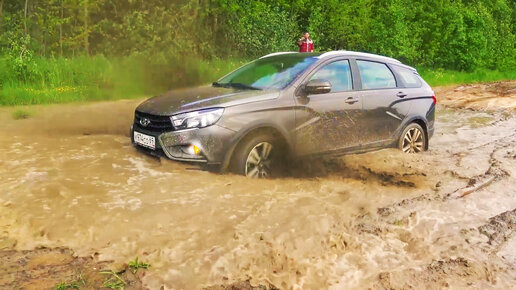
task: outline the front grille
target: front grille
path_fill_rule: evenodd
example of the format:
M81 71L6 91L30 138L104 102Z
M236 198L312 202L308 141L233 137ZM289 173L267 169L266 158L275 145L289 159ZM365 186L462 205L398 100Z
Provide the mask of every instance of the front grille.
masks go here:
M173 131L174 129L170 120L169 116L162 116L149 114L136 111L135 114L134 124L138 127L143 128L148 131L162 133L162 132ZM151 122L146 126L144 126L139 122L144 118Z

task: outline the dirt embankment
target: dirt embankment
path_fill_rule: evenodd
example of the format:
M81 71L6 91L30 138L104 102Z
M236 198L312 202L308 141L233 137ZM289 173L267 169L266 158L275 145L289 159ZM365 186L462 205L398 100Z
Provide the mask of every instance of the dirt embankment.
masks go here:
M438 97L440 103L450 108L469 109L478 111L507 110L516 110L516 81L506 81L504 82L500 82L468 85L440 87L436 88L435 92Z
M516 154L515 82L436 88L438 102L436 130L428 151L422 154L408 155L392 149L306 164L295 169L292 178L258 181L237 176L212 174L195 170L183 164L150 158L134 151L126 135L136 101L74 105L29 107L34 113L29 119L13 120L11 108L0 108L0 226L0 289L24 288L29 289L52 288L60 283L93 289L121 280L100 270L112 269L124 282L126 288L175 289L207 288L212 289L309 289L332 288L366 289L445 288L510 288L516 285L516 259L515 214ZM152 265L150 269L133 274L126 264L136 256Z

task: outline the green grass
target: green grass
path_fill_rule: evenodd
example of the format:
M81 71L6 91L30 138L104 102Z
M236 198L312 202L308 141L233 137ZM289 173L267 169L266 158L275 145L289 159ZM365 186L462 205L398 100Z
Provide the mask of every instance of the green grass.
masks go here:
M129 267L134 271L132 272L136 274L139 269L149 269L151 265L149 263L141 262L138 261L138 257L136 257L135 260L129 262Z
M440 86L458 84L464 84L481 83L508 80L516 80L516 70L503 71L483 69L478 69L471 72L465 72L449 70L439 69L419 68L418 71L423 78L432 86Z
M107 276L104 281L102 286L106 288L113 289L124 289L124 288L126 284L125 280L118 275L119 274L115 272L111 270L109 271L103 271L99 272L102 274L107 275Z
M21 109L16 109L12 114L13 119L18 120L22 119L26 119L30 117L32 114L28 111Z
M492 122L494 121L494 117L488 116L473 116L475 117L470 117L468 120L468 124L469 124L471 128L475 128L484 127L488 125Z
M60 58L36 58L21 66L9 58L0 56L0 105L14 106L19 105L62 103L81 101L91 101L125 99L150 96L164 92L170 89L211 83L242 64L242 60L202 60L190 57L144 57L138 56L115 58L107 58L103 56L85 57L78 57L70 59Z
M58 284L54 287L55 290L59 290L76 289L80 289L82 284L82 286L86 285L86 281L80 276L77 281L69 282L62 282Z
M80 289L80 284L77 282L65 283L67 282L61 282L55 286L55 290L59 290L74 289Z
M58 284L53 288L56 290L77 289L79 289L87 284L87 281L82 277L82 273L80 274L79 274L75 281L69 282L62 282Z
M23 105L126 99L152 96L176 88L207 84L217 79L246 62L238 59L228 60L215 59L211 60L202 60L194 57L168 56L163 55L151 57L136 56L109 58L100 55L91 57L84 56L72 58L49 58L37 57L21 62L17 59L13 59L6 56L0 56L0 105L14 106ZM471 72L462 72L440 69L419 68L419 72L428 83L433 86L487 82L516 79L516 70L505 72L501 71L481 69ZM22 119L31 115L20 113L16 113L15 119Z

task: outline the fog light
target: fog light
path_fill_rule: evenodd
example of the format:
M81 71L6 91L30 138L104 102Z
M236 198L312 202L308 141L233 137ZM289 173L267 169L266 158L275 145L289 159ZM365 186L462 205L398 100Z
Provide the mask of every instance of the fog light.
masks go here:
M195 145L191 144L193 145L190 145L187 149L188 154L193 155L197 155L199 154L201 150Z

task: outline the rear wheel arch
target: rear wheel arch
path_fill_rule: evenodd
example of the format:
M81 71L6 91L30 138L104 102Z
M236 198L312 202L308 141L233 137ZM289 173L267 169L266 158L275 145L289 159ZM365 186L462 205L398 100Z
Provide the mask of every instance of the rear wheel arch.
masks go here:
M413 120L407 125L407 126L411 124L411 123L415 123L421 126L423 130L425 135L425 139L427 140L425 144L425 150L428 150L428 140L429 140L427 124L426 123L423 119L417 118Z
M412 126L410 125L417 124L422 129L424 136L425 141L423 150L425 151L428 150L429 142L428 133L428 129L427 124L424 119L418 118L417 117L407 121L400 132L398 137L396 140L396 147L401 148L400 146L401 139L404 138L405 133L408 128Z

